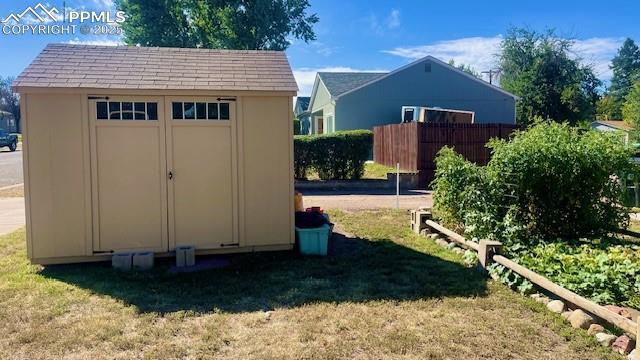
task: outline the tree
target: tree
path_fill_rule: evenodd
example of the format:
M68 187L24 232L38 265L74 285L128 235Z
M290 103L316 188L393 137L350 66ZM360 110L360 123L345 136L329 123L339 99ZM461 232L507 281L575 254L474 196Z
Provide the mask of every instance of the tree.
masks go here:
M599 97L597 90L601 85L601 81L596 77L591 67L582 65L580 59L575 59L572 55L573 41L560 38L551 30L541 33L519 28L511 28L502 42L500 60L502 72L501 85L504 89L520 97L517 112L518 122L527 125L531 124L534 118L540 117L546 120L565 121L574 124L580 121L593 119Z
M316 14L308 15L306 11L310 5L308 0L128 0L118 0L118 8L126 13L126 21L122 24L126 43L131 45L185 47L193 47L242 49L285 50L290 44L288 38L292 37L306 42L316 40L312 26L319 21Z
M627 96L631 90L635 82L640 76L640 50L632 39L627 38L612 61L612 65L613 75L610 86L607 93L612 97L613 107L611 114L608 114L613 118L620 118L622 114L621 110Z
M635 126L637 129L640 128L640 82L637 82L630 91L625 98L624 104L622 108L622 115L624 120L631 125Z
M450 59L448 63L450 65L462 71L475 77L480 79L481 77L480 75L475 69L468 65L462 64L457 65L453 59Z
M8 112L13 115L16 122L17 130L19 132L21 132L20 121L20 110L19 95L12 90L11 86L14 80L13 76L4 78L0 77L0 110Z

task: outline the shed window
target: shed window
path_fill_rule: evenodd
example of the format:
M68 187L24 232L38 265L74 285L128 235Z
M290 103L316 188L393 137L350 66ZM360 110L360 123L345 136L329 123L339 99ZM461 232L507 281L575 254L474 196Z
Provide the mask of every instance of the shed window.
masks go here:
M122 105L122 119L125 120L133 120L133 103L129 102L123 102Z
M184 103L184 119L195 119L195 104L193 103Z
M112 120L120 120L121 118L120 109L121 111L121 103L119 102L109 102L109 119Z
M157 102L152 102L147 103L143 102L109 102L101 101L96 103L96 118L99 120L158 120Z
M173 120L230 120L230 108L229 103L221 103L213 102L209 103L201 102L172 102L172 115Z
M108 119L108 111L107 102L102 101L96 103L96 111L97 119L101 120L105 120Z
M229 120L230 118L229 107L229 103L221 103L219 104L220 108L220 120Z
M158 120L158 114L157 107L157 103L153 103L149 102L151 103L147 103L147 116L148 120Z

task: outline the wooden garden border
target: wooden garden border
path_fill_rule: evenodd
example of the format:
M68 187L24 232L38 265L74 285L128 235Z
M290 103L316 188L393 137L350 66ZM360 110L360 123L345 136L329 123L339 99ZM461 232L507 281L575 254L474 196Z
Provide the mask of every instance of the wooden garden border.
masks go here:
M502 244L494 241L481 240L479 244L466 239L462 236L432 220L425 220L426 225L439 232L445 235L454 242L466 248L477 251L480 264L484 269L493 261L511 270L527 279L538 286L556 295L566 301L618 327L636 338L636 349L640 350L640 321L635 322L612 311L554 283L545 277L538 274L516 263L500 254Z

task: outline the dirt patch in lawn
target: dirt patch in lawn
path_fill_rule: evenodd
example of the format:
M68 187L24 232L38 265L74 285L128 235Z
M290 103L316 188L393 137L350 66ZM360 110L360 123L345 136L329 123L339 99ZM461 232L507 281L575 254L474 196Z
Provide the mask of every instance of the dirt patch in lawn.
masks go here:
M495 283L487 281L474 270L465 268L460 257L411 232L408 228L408 213L401 211L347 212L331 211L332 218L345 233L326 258L304 257L288 252L228 256L230 267L193 274L168 274L168 262L160 262L153 272L124 274L112 271L107 264L66 265L43 268L29 264L25 257L24 230L0 238L0 347L0 358L132 358L319 359L353 358L358 359L427 358L488 359L622 359L598 345L584 331L572 329L542 306Z

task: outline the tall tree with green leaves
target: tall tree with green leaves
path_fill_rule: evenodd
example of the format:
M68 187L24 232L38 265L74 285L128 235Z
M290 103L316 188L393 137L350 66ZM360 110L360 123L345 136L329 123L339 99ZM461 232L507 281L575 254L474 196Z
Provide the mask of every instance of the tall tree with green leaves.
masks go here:
M19 95L12 90L11 86L14 80L13 76L4 78L0 77L0 110L8 112L12 114L16 122L18 132L22 131L21 130L20 123L20 110Z
M622 108L622 115L624 120L631 125L633 125L636 129L640 129L640 82L636 82L629 92L625 98L624 104Z
M118 0L117 7L126 13L126 19L123 25L125 43L133 45L180 47L194 47L238 49L283 50L289 46L291 37L308 42L316 39L313 27L319 20L316 14L306 14L309 7L309 0Z
M542 33L520 28L510 28L501 45L500 65L502 70L501 85L504 89L520 97L517 108L518 123L530 125L535 118L539 118L575 124L581 121L594 119L596 107L599 97L597 89L601 86L601 82L595 75L591 67L583 65L580 60L572 56L573 41L558 37L552 30Z
M479 79L481 78L480 74L472 67L468 65L462 63L458 64L456 64L454 59L450 59L448 63L450 65L462 71Z
M627 38L612 61L613 76L611 82L607 95L611 97L613 104L610 115L608 114L611 118L620 119L622 115L622 108L626 97L632 89L635 81L640 80L640 49L632 39Z

